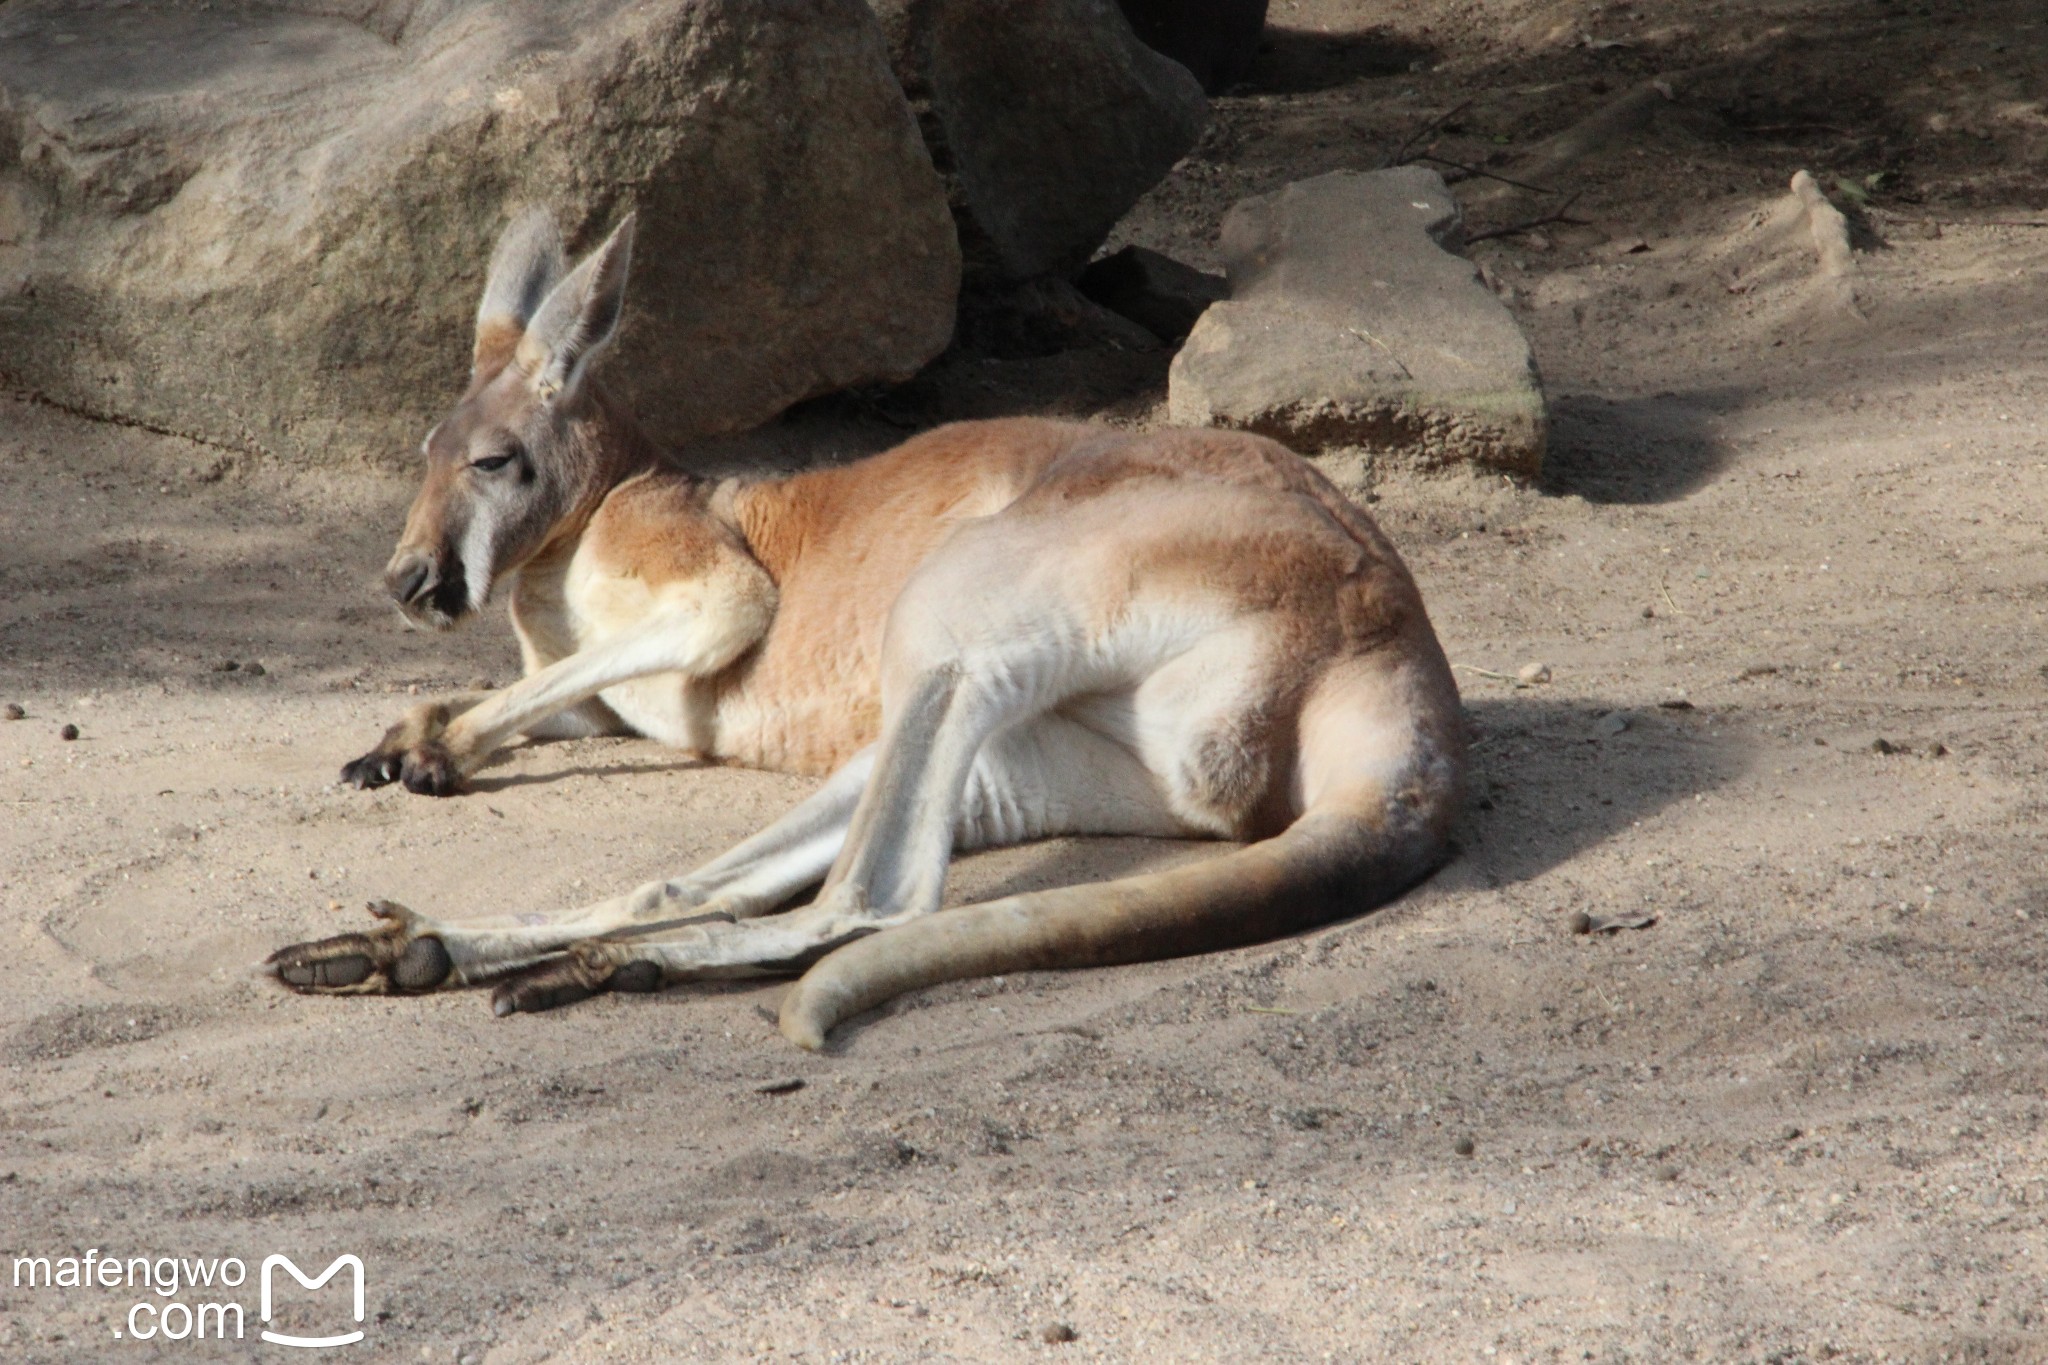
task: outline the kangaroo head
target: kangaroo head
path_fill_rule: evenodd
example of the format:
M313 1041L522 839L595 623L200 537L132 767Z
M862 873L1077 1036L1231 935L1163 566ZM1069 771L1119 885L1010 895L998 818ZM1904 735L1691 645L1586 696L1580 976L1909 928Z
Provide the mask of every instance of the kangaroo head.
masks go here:
M496 582L529 561L596 502L620 475L602 397L590 377L591 364L613 338L621 316L634 224L631 214L576 269L568 271L556 227L545 210L531 210L510 224L494 251L478 315L472 373L466 393L422 443L427 472L385 576L385 585L408 619L444 630L484 606Z

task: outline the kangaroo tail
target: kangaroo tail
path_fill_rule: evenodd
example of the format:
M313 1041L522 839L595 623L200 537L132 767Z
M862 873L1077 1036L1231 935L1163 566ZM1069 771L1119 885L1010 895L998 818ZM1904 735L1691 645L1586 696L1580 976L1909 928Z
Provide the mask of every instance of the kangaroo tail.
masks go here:
M950 980L1030 970L1112 965L1184 956L1269 940L1364 912L1396 898L1433 872L1446 854L1448 814L1456 798L1412 790L1390 800L1383 792L1321 800L1275 837L1196 864L1099 884L1031 892L930 915L847 944L818 961L790 990L781 1007L780 1029L792 1042L815 1051L836 1024L906 992Z

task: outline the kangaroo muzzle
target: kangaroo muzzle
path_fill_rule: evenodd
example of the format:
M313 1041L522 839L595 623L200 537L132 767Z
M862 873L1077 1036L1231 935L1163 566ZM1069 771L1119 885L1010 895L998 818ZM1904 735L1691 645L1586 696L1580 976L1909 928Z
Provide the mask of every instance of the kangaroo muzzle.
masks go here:
M468 612L470 603L463 567L458 561L417 549L403 549L394 556L383 573L386 589L400 609L409 619L444 629Z

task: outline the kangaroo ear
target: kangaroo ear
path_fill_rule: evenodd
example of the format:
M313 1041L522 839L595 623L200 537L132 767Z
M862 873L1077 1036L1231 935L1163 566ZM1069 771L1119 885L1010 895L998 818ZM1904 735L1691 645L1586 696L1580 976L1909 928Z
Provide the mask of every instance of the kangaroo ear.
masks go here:
M551 213L543 207L532 207L519 214L506 228L493 252L483 296L478 310L473 365L478 369L507 359L545 298L567 269L561 244Z
M551 290L529 324L517 351L520 361L531 366L533 386L544 402L578 386L592 361L612 339L621 318L635 225L635 215L628 214L606 241Z

